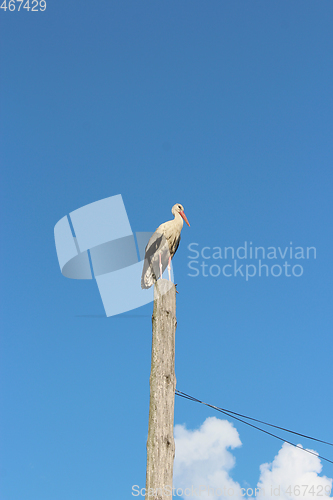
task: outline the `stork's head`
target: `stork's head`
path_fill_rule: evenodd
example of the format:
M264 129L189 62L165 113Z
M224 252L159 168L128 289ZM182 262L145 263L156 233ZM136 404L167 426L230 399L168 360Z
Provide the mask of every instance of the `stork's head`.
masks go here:
M177 212L184 220L187 224L189 227L190 225L184 212L184 209L182 205L180 204L175 204L172 208L172 213L175 217Z

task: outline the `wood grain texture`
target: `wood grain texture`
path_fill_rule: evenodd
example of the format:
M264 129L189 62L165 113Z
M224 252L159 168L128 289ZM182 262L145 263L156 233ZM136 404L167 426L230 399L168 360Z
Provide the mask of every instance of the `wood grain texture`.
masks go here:
M152 353L150 383L150 400L147 448L146 500L170 500L172 496L173 466L175 451L175 447L173 431L174 421L174 404L176 383L175 370L175 348L176 314L176 287L172 282L165 280L159 280L155 283L154 292L154 307L152 319Z

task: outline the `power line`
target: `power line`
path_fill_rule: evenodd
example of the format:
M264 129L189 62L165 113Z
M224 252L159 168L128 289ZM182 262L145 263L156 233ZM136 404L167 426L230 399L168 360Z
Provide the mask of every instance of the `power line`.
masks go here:
M333 443L327 442L313 437L296 432L276 425L268 423L264 421L247 416L224 408L218 407L212 406L214 405L209 405L209 406L226 412L241 417L272 427L300 436L305 438L323 443L328 445L333 446ZM176 390L179 394L179 395L183 394L185 396L194 400L195 401L202 403L201 401L180 391Z
M295 434L327 444L332 445L333 444L323 441L288 430L281 427L276 426L246 416L224 409L218 407L204 402L200 400L178 390L174 392L179 396L192 401L200 403L218 411L245 424L250 426L267 434L291 445L304 451L316 456L321 459L333 464L333 461L330 460L322 456L307 449L301 447L287 440L280 437L261 428L243 420L235 415L239 415L249 419L257 421L277 428L282 429Z

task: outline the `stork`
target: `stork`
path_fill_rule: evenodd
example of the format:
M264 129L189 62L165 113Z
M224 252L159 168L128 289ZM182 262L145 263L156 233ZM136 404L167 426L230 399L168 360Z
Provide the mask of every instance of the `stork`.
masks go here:
M175 204L172 208L173 220L165 222L158 227L150 239L145 249L145 257L141 281L141 287L144 289L150 288L155 283L160 276L161 278L164 271L168 266L169 279L171 282L171 276L170 272L171 268L171 261L178 247L181 238L180 235L183 225L184 219L188 226L190 225L184 212L184 207L180 204Z

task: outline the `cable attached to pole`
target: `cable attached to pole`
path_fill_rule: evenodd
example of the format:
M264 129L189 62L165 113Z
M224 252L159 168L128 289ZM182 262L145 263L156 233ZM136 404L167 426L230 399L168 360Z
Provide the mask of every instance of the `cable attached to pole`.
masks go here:
M274 427L300 436L326 444L333 446L333 444L328 442L324 441L308 436L271 424L234 412L225 409L206 403L183 392L176 389L175 394L186 399L202 404L218 411L224 414L241 422L276 438L293 446L302 450L318 457L328 462L333 464L333 461L330 460L322 456L307 449L301 447L287 440L280 437L261 428L243 420L239 416Z

